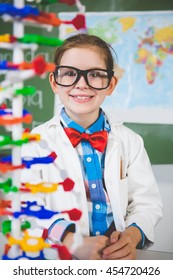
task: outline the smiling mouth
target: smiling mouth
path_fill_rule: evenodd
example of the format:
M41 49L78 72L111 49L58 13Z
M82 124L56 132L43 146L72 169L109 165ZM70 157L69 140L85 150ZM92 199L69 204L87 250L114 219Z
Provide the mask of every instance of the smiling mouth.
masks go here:
M80 100L85 100L83 101L88 100L94 97L92 96L84 96L76 95L78 96L72 95L69 96L72 97L75 99Z

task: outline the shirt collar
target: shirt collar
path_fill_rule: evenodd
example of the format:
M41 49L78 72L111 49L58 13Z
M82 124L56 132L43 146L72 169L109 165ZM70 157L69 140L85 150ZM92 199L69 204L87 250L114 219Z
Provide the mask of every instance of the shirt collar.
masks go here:
M81 133L85 132L88 133L93 133L97 131L105 130L109 132L110 130L110 126L104 113L102 109L100 107L100 111L98 119L88 128L86 130L81 126L72 120L66 113L64 108L61 109L60 118L61 122L64 127L66 127L73 128L77 130Z

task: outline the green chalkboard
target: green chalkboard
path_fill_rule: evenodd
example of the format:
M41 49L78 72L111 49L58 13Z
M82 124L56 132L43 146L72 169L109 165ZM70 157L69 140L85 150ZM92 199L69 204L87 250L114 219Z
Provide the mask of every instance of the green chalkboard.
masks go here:
M173 164L173 125L159 125L126 123L127 126L131 128L142 136L144 140L145 146L149 155L150 159L153 164ZM54 94L53 94L48 81L48 74L43 78L35 77L26 81L24 85L30 85L35 86L37 90L35 96L26 97L24 100L24 107L30 111L33 115L33 123L29 127L31 128L44 122L52 117L54 108ZM81 0L81 3L86 6L86 12L113 11L136 11L169 10L173 10L173 0L161 0L155 1L147 0L143 1L139 0L86 0ZM25 60L29 62L32 61L33 57L39 54L43 55L46 61L52 61L55 48L42 46L37 49L34 53L30 50L25 50ZM61 12L77 12L76 6L70 6L57 2L57 3L46 5L38 5L39 9L48 12L60 13ZM36 33L50 37L57 37L59 33L58 27L54 28L49 33L46 29L26 26L25 29L25 33ZM12 22L4 22L0 17L0 34L7 33L12 33ZM5 51L0 49L0 60L11 60L12 56L11 51ZM13 3L13 1L1 1L1 3ZM3 77L0 77L1 82ZM0 132L3 131L1 127Z
M127 126L141 135L144 140L144 143L150 159L153 164L172 164L173 162L173 125L147 124L138 124L126 123L126 127Z

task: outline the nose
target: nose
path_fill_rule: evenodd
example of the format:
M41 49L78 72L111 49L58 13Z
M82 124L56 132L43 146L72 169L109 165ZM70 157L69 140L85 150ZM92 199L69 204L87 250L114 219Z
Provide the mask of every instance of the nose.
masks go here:
M85 76L81 74L79 79L75 85L76 88L88 88L88 87Z

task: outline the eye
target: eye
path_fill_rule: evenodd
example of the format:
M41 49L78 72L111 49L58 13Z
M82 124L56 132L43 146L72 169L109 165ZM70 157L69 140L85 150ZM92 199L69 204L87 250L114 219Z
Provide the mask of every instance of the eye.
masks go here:
M105 71L97 70L93 70L89 73L89 77L90 76L94 78L107 78L107 73Z
M63 76L68 76L73 77L77 75L76 72L76 71L69 69L71 70L67 70L62 73Z
M75 77L77 75L77 71L76 73L75 69L68 68L64 67L61 68L60 67L56 73L58 77Z

